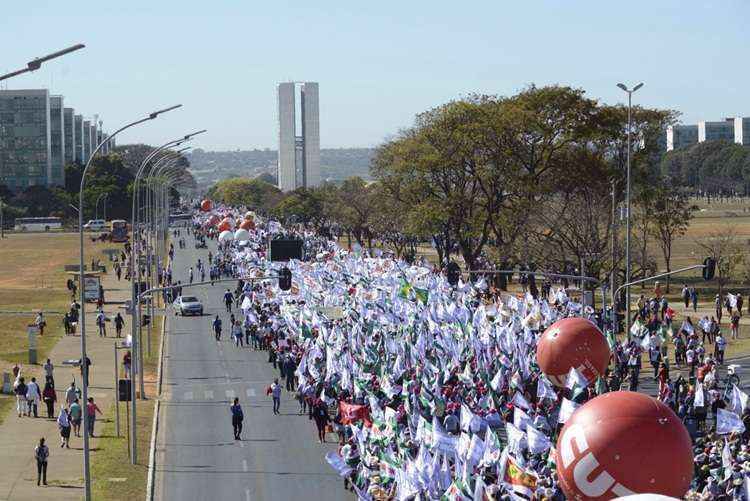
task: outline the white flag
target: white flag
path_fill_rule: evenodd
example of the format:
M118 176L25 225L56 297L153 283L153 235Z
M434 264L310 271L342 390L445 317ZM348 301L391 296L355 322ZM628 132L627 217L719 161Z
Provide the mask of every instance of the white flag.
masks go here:
M558 423L565 423L579 406L579 405L572 401L565 398L563 398L560 408L558 419Z
M745 431L745 427L740 418L733 412L719 408L717 409L716 428L716 434L726 434L734 432L741 433Z
M514 426L523 431L525 431L527 426L530 426L532 422L531 418L519 407L514 407L514 416L513 420L514 422Z
M551 448L551 441L546 435L529 424L526 429L529 451L534 454L542 453Z
M352 473L353 469L347 465L341 456L334 452L330 452L325 455L326 460L329 464L340 476L345 477Z
M733 385L731 404L732 407L731 410L741 417L748 404L748 395L741 390L735 385Z
M531 407L529 403L525 398L520 392L516 392L512 400L512 404L516 407L519 407L528 411Z
M722 463L724 471L724 478L725 480L731 477L733 472L732 469L732 457L731 450L729 446L728 442L725 438L725 443L722 452Z
M520 452L527 447L526 434L511 423L506 423L506 431L508 442L509 448L512 452L516 452L520 453Z
M694 400L693 404L695 408L702 407L705 405L705 401L703 387L702 383L698 381L696 384Z
M573 389L577 387L581 389L586 388L589 383L586 378L575 369L576 368L571 367L567 377L566 388L573 390Z
M547 378L543 376L540 376L537 383L537 399L547 399L556 401L558 397Z
M490 383L491 388L496 392L500 392L502 386L505 378L503 372L502 367L496 374L493 378Z

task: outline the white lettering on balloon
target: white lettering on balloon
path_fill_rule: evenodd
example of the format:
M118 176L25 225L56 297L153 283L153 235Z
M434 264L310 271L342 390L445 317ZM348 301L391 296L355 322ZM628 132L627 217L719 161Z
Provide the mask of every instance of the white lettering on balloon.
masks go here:
M562 459L563 467L567 469L578 459L573 471L573 482L576 488L587 497L600 497L611 489L613 493L619 496L636 494L620 484L605 470L598 475L590 482L589 478L592 472L601 465L589 449L583 427L579 425L571 425L566 429L561 438L560 454Z

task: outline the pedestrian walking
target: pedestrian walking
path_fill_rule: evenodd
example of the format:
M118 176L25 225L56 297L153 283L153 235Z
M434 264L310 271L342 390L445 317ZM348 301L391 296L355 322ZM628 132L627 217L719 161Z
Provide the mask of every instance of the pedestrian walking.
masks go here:
M49 454L49 450L45 443L45 438L42 437L35 449L35 456L37 464L37 485L40 486L40 480L43 485L47 486L47 467Z
M26 416L28 413L27 386L23 377L20 377L20 371L19 374L14 384L14 392L16 396L17 409L18 417Z
M742 315L742 310L744 302L743 298L741 293L738 293L736 299L736 308L738 313L741 318Z
M54 412L55 404L57 399L53 381L48 380L45 385L42 395L43 400L45 403L47 411L47 416L50 420L54 418Z
M61 448L69 448L69 441L71 429L71 425L69 417L68 410L62 405L58 417L57 422L60 434L61 440Z
M88 402L86 407L88 432L90 437L94 439L94 429L97 411L101 415L103 414L96 404L93 397L89 397Z
M132 361L131 357L131 353L128 349L126 352L123 357L123 365L126 379L130 379L131 375L131 365Z
M124 320L120 313L121 312L118 312L115 317L114 321L116 330L116 337L120 339L121 335L122 329L124 325Z
M79 359L79 366L81 371L81 375L85 385L88 386L89 384L89 379L90 367L92 363L88 355L85 360L85 365L83 359Z
M326 435L326 427L330 419L327 408L323 400L317 398L314 408L314 420L317 428L318 438L320 443L326 443L325 433Z
M690 298L690 291L686 284L683 284L681 295L683 299L686 310L689 306Z
M82 420L82 408L77 398L70 406L69 414L70 422L73 431L76 437L80 437L80 428Z
M106 337L106 320L107 322L106 316L103 311L100 310L96 317L96 324L98 328L100 337Z
M236 347L243 347L243 340L244 332L238 319L234 324L232 328L232 335L234 338Z
M272 396L273 404L273 412L275 415L279 414L280 401L281 389L282 389L278 382L278 379L274 379L274 381L272 385L268 387L266 394Z
M222 326L222 322L218 315L217 314L212 324L215 333L215 337L216 341L220 341L221 337Z
M54 384L54 366L50 359L48 358L43 366L45 377L45 382L50 382Z
M233 404L230 408L231 413L232 417L232 423L234 435L234 440L241 440L241 435L244 417L242 409L239 403L239 399L235 397Z
M739 328L740 316L739 311L733 313L731 317L730 325L731 335L731 339L734 340L739 339Z
M72 381L69 388L66 391L65 403L69 406L71 405L80 398L79 390L76 386L74 381Z
M40 310L37 315L36 319L35 320L35 324L39 330L39 335L42 336L44 335L44 330L46 326L46 321L44 317L43 312Z
M697 311L698 296L695 287L691 287L691 300L694 312L698 312Z

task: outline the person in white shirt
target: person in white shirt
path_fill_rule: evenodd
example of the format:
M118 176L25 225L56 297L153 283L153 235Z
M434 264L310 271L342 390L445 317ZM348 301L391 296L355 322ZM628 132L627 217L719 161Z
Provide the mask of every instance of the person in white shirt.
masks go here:
M41 394L40 389L36 381L35 377L32 377L31 380L27 386L27 390L26 397L28 402L30 414L32 410L35 418L39 417L38 416L38 405L41 398Z
M43 368L45 375L46 381L48 381L54 383L54 376L53 374L54 370L54 366L49 358L48 358L43 366Z

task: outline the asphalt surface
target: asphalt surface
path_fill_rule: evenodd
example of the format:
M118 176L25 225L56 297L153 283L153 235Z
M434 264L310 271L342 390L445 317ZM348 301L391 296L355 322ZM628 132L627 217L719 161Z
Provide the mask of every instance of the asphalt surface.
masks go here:
M267 352L235 347L228 333L229 316L223 303L223 294L228 286L234 291L234 283L183 289L183 293L197 296L204 303L204 317L178 317L168 309L163 375L163 391L156 460L156 498L163 500L351 500L341 480L326 462L324 456L327 451L336 450L336 444L319 445L313 422L299 415L299 405L290 393L282 392L280 415L273 415L271 398L264 391L279 373L267 361ZM194 267L199 257L205 264L209 250L215 253L215 243L209 242L209 249L195 249L192 238L187 237L188 250L176 250L174 274L186 284L188 266ZM229 408L234 397L239 397L245 415L242 441L234 441ZM223 321L223 334L220 343L215 340L211 325L216 313Z

